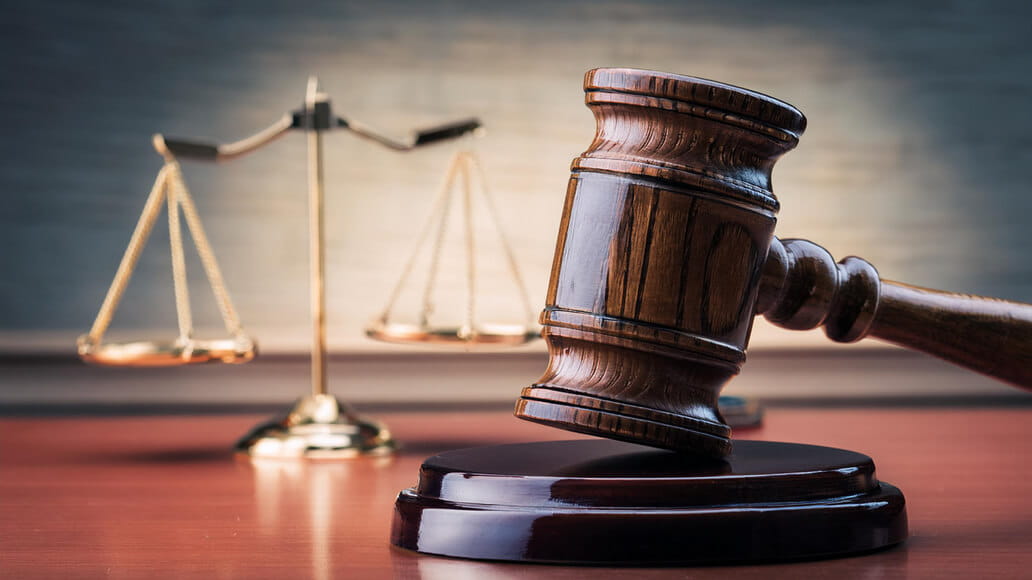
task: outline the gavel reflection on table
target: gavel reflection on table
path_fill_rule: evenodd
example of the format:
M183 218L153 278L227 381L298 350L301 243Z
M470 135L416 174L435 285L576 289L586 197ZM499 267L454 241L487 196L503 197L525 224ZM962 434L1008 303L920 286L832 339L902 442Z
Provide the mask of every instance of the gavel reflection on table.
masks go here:
M836 262L827 251L812 242L774 238L778 202L769 183L774 162L795 146L807 123L800 110L762 94L703 79L631 69L595 69L585 76L586 103L595 115L598 130L589 148L573 162L542 323L551 358L545 373L517 400L516 417L616 441L572 441L482 448L438 455L425 461L418 485L398 498L393 540L396 545L434 554L491 559L588 563L676 563L761 561L855 553L900 543L907 535L904 502L899 490L876 479L871 458L844 450L766 442L733 442L716 404L720 390L741 369L755 314L789 330L822 327L830 339L846 343L870 336L931 354L1021 387L1032 388L1032 305L929 290L881 280L873 265L855 256ZM469 532L466 536L434 527L442 510ZM529 526L524 534L511 532L516 520ZM443 485L461 473L463 485Z

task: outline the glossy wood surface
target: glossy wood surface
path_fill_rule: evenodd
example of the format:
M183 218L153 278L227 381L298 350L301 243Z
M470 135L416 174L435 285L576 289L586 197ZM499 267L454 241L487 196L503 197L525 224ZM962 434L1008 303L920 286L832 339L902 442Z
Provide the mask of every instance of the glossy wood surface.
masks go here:
M828 337L839 342L852 342L867 337L877 338L932 355L1022 388L1032 389L1032 305L990 298L952 293L881 280L873 265L853 255L836 263L827 250L807 240L775 240L771 243L760 286L757 311L775 324L789 329L802 330L823 327Z
M776 159L796 146L807 121L796 108L763 95L705 79L630 69L594 69L585 75L585 102L596 118L596 135L585 152L573 161L542 323L550 355L550 366L536 383L525 390L517 407L516 416L566 429L720 457L729 453L729 430L715 408L719 390L742 368L761 276L779 205L771 190L770 177Z
M485 446L447 452L428 458L421 466L418 484L400 493L391 532L392 545L422 553L485 560L573 564L659 565L770 562L862 553L896 544L906 539L907 527L904 496L897 488L876 478L873 460L863 454L835 448L794 443L739 440L726 460L705 458L629 443L598 438Z
M0 419L0 576L15 578L429 578L623 578L1018 578L1032 565L1032 466L1024 459L1032 453L1032 410L865 409L770 409L763 429L742 434L750 437L820 444L856 450L875 458L879 476L906 491L911 537L900 547L869 555L811 562L684 569L585 568L476 562L420 555L389 548L388 537L394 501L399 490L415 484L419 464L429 455L460 447L556 439L557 431L516 420L503 413L378 414L408 447L391 460L332 463L252 463L238 461L228 452L233 440L262 417L255 416L52 419Z
M927 353L1023 388L1032 389L1032 306L996 299L945 292L891 282L883 282L880 291L879 310L868 335ZM937 332L925 332L926 328L936 328Z
M1021 387L1032 389L1032 305L930 291L882 281L873 265L854 256L837 263L826 250L808 240L777 240L773 232L779 205L771 186L774 162L797 145L807 121L792 105L752 91L704 79L647 70L593 69L584 76L585 102L596 118L596 133L587 150L573 161L542 323L551 361L539 381L524 389L515 409L517 417L567 430L720 458L730 453L729 430L715 406L720 391L742 368L755 313L793 331L823 327L831 340L850 343L869 335L919 350Z

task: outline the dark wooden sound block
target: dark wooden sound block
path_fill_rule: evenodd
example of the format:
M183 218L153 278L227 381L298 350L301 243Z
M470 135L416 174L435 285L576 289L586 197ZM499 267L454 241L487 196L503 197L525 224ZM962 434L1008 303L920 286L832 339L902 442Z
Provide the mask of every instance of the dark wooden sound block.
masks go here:
M901 542L908 535L903 495L896 487L877 481L873 461L865 455L845 450L801 444L736 440L732 454L725 461L704 459L614 440L595 439L502 445L457 450L430 457L422 465L416 487L402 491L397 499L391 538L393 545L424 553L464 558L546 563L644 565L753 562L834 556L875 550Z

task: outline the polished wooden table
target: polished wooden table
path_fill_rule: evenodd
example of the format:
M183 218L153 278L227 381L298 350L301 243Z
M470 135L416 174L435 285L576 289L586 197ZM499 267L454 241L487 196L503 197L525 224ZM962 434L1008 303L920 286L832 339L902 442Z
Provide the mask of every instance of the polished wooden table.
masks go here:
M282 462L252 463L227 451L233 440L262 417L246 415L95 418L0 418L0 578L414 578L441 579L490 578L711 578L948 578L1032 578L1032 409L769 409L765 427L739 436L840 446L869 454L875 459L880 477L902 488L908 500L911 538L901 547L857 557L772 565L677 568L591 568L475 562L418 555L389 547L388 534L395 494L414 483L420 462L429 454L453 448L495 443L570 438L563 432L515 420L503 412L397 413L380 415L407 446L397 457L326 463Z

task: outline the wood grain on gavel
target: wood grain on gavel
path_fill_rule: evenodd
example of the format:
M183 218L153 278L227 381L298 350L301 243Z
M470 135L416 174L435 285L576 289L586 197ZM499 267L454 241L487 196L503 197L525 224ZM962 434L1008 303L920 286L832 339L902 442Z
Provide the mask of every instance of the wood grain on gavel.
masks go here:
M806 240L775 240L771 245L761 284L757 311L773 323L785 328L803 330L823 326L828 337L838 342L851 342L869 336L928 353L976 371L1025 388L1032 388L1032 306L1003 300L938 291L882 280L872 265L858 257L848 257L837 264L826 250Z
M779 204L771 189L770 176L775 160L796 146L807 122L798 109L762 94L703 79L631 69L596 69L585 75L586 102L597 120L594 142L573 163L542 323L550 354L549 366L540 380L524 390L515 410L518 417L575 431L714 456L725 456L730 450L730 431L715 406L721 388L741 369L755 313L789 329L824 328L831 339L849 342L869 335L929 353L1023 387L1032 387L1032 306L943 293L881 281L874 267L857 257L837 263L820 246L801 240L778 241L773 235Z

